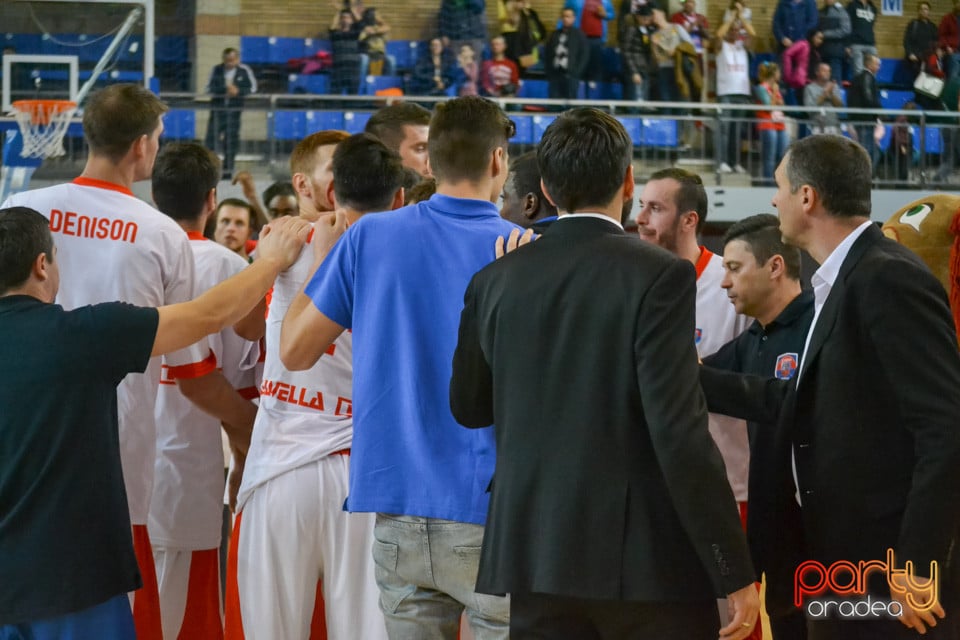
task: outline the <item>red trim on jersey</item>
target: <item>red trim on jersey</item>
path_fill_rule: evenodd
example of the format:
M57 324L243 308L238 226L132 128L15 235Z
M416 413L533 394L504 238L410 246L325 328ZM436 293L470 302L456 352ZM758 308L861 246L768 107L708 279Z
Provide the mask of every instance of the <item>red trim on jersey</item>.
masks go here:
M162 640L163 635L160 614L160 607L156 573L152 551L152 547L146 525L132 525L132 535L134 549L143 583L142 587L134 592L134 599L132 608L136 637L143 640Z
M193 379L201 377L210 373L217 369L217 357L211 349L208 355L203 361L185 365L169 367L169 374L172 379Z
M248 255L253 253L256 249L257 245L257 240L250 239L245 242L245 251Z
M259 389L255 386L249 386L241 389L237 389L237 393L243 398L247 400L253 400L259 398Z
M714 253L701 245L701 253L695 265L697 280L700 277L714 255Z
M185 609L178 638L201 638L213 640L223 640L223 623L220 616L220 588L219 549L193 550L191 557Z
M190 240L205 241L209 240L202 233L195 231L187 231L187 235Z
M73 180L73 184L115 191L131 196L135 196L131 190L124 186L109 182L82 176L79 176Z

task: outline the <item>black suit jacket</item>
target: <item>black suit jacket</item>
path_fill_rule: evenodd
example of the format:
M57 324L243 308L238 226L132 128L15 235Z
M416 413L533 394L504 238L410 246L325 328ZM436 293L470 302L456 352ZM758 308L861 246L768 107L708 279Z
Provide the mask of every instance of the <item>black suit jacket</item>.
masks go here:
M614 223L589 217L557 221L540 239L496 261L476 275L467 289L451 383L451 409L459 422L473 428L495 423L497 459L477 585L478 591L488 593L539 593L613 600L664 601L704 600L742 588L753 581L752 567L722 460L707 430L706 406L697 381L697 357L691 336L694 331L695 273L691 264L623 232Z
M786 383L702 368L701 379L710 409L752 420L777 421L773 459L762 464L771 476L752 493L750 504L769 553L775 555L783 514L795 500L791 464L791 449L795 455L805 541L809 558L828 564L838 561L885 560L887 549L894 549L899 569L908 560L913 561L916 574L927 575L931 561L938 561L943 596L955 598L956 549L960 508L960 362L952 320L943 287L912 252L887 238L873 225L858 238L845 259L816 324L799 376ZM884 579L871 584L875 592L887 593Z
M853 79L847 94L847 106L851 108L874 109L881 109L880 92L876 76L868 70L864 70ZM876 120L877 115L861 114L851 114L851 120L872 121Z

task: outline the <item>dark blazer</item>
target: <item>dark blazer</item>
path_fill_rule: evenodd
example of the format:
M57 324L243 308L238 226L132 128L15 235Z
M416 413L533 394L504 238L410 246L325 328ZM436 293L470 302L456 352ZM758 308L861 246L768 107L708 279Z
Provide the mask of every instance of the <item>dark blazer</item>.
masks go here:
M691 264L625 233L611 222L588 217L557 221L540 239L494 262L475 276L466 292L450 391L452 413L464 426L479 427L495 423L497 458L476 590L486 593L538 593L612 600L661 601L701 601L738 590L754 581L752 567L721 457L708 432L705 405L697 380L697 361L694 343L695 272Z
M545 73L548 79L554 78L567 77L579 79L583 77L589 62L590 53L588 39L578 27L572 27L567 30L568 65L566 74L562 73L552 65L562 30L558 29L552 32L545 47L544 60Z
M864 70L853 79L847 94L848 107L852 108L875 109L881 109L882 105L876 76L869 71ZM863 114L850 114L850 120L875 121L878 115Z
M228 97L223 64L217 64L212 70L208 83L208 91L212 94L211 105L221 107L227 106L232 107L241 107L244 102L244 97L254 91L255 83L253 73L249 66L242 64L238 65L234 79L234 85L239 89L239 95L235 97Z
M951 315L943 287L911 251L883 236L873 225L858 238L845 259L816 324L799 376L785 383L702 368L701 379L710 410L758 421L778 422L774 459L762 462L770 481L751 486L750 509L768 543L762 547L775 561L783 514L795 503L790 451L794 451L807 556L828 565L836 561L885 560L888 547L895 550L898 568L911 559L918 575L926 575L932 559L940 565L941 599L955 597L960 496L960 362ZM948 617L939 627L946 627L960 612L946 607ZM871 587L879 594L889 594L882 579Z

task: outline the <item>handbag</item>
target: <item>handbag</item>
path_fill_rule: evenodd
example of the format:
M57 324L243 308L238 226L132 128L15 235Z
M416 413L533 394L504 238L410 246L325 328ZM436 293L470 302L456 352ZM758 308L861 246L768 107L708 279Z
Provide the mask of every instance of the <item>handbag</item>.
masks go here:
M944 80L922 70L915 80L913 87L915 91L925 96L932 98L939 98L944 90Z

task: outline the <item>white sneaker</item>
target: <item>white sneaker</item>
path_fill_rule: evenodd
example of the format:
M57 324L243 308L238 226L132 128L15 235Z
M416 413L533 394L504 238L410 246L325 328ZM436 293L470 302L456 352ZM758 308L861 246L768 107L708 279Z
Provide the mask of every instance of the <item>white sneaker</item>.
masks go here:
M742 165L738 164L734 166L734 171L738 174L743 174L747 172L747 171Z
M718 172L722 174L728 174L733 172L733 170L727 163L723 162L718 166Z

